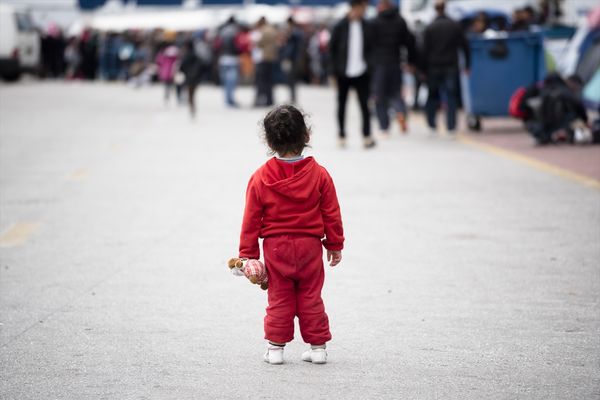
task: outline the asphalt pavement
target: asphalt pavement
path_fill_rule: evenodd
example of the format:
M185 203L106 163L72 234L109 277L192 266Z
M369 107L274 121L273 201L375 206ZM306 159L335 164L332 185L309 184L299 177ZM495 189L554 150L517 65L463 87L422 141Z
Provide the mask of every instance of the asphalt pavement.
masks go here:
M341 265L327 269L324 298L332 329L328 365L313 365L299 360L305 347L299 335L285 349L285 365L273 366L262 362L265 293L242 278L232 276L225 265L228 258L236 255L246 184L250 174L268 158L258 126L265 109L226 109L219 88L201 86L198 92L198 118L192 122L185 108L163 104L161 87L136 89L120 84L28 83L0 86L0 399L600 399L600 191L575 179L485 151L461 141L429 136L414 117L410 135L393 134L370 151L361 148L359 112L354 96L349 97L349 147L337 149L334 92L326 88L300 88L299 97L313 128L311 154L330 171L338 189L347 240ZM237 93L243 106L252 103L252 90L246 87ZM280 89L278 99L287 99L287 91Z

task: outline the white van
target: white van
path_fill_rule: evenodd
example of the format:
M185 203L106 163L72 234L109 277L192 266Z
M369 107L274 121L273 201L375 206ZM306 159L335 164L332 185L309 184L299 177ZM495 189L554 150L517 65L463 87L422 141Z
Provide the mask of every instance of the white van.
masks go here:
M33 24L29 13L5 4L0 4L0 76L6 80L17 80L22 72L27 71L38 72L40 64L40 37Z

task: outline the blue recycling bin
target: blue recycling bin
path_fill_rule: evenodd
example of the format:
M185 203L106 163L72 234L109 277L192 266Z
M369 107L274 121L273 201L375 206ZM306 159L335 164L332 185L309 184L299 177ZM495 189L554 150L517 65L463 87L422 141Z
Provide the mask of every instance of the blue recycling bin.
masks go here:
M517 88L530 85L543 79L546 73L542 32L517 32L495 38L473 37L469 39L471 51L471 70L469 75L461 74L461 86L463 97L463 104L468 114L467 122L470 129L475 130L481 130L480 117L507 116L510 98Z

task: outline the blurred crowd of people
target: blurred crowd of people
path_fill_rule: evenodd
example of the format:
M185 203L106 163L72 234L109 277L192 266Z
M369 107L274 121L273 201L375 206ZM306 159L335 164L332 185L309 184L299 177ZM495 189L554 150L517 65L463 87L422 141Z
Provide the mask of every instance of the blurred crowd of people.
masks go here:
M131 30L123 32L108 32L86 29L78 36L67 36L56 24L51 24L42 35L42 71L44 77L75 79L129 80L142 74L142 80L147 79L149 71L151 80L157 78L157 70L145 71L148 67L154 64L159 53L169 46L176 46L181 58L188 41L193 42L194 48L205 66L200 79L221 84L219 57L232 51L226 39L233 33L235 51L239 53L240 80L245 83L252 79L262 59L260 48L266 46L266 62L276 62L282 71L276 73L275 80L282 81L283 72L288 72L292 66L295 79L318 84L326 84L328 69L328 47L333 24L296 24L292 18L283 26L274 27L263 18L253 26L244 25L231 19L219 28L207 30L200 29L195 32L176 32L157 29L151 31ZM548 19L546 11L526 7L515 11L510 26L503 25L485 13L479 13L475 18L464 20L469 25L467 29L473 32L483 32L492 25L495 29L524 30L532 24L542 23ZM266 33L265 39L259 40L257 32Z
M346 17L331 24L298 24L292 16L283 24L276 26L263 17L251 26L239 22L233 16L217 28L188 32L131 30L119 33L85 30L78 37L66 37L57 26L51 25L42 38L43 77L94 80L125 81L137 87L153 82L161 82L164 86L164 100L169 103L173 95L180 104L187 99L192 117L196 115L195 90L203 82L222 85L225 105L232 108L239 107L235 94L238 84L253 84L255 88L254 107L267 107L275 104L274 85L283 84L289 88L289 98L280 100L297 103L297 82L327 86L331 75L337 92L337 116L340 146L344 146L346 134L345 119L346 101L350 90L356 91L362 115L362 131L365 147L372 147L375 143L371 136L370 109L372 104L383 136L388 133L391 122L396 120L402 132L407 132L407 107L403 98L403 71L413 74L415 81L413 108L419 109L419 87L426 84L429 98L424 106L430 130L436 131L436 114L442 107L446 112L446 128L452 134L456 128L456 114L461 101L458 81L460 52L464 61L463 70L469 73L470 51L467 38L468 34L483 34L489 31L521 31L548 21L561 12L554 0L542 1L539 11L529 7L515 10L511 20L504 15L481 12L459 22L448 17L445 12L445 1L438 0L435 5L437 16L422 32L412 32L391 0L379 0L375 19L366 20L365 14L369 4L366 0L349 0L350 10Z
M562 15L561 2L554 0L541 0L537 9L530 5L520 8L516 8L510 16L497 12L488 12L481 11L469 18L464 18L461 22L464 29L471 33L477 34L481 34L489 30L513 32L528 31L536 26L551 25L556 25Z
M270 93L272 82L287 82L292 90L291 99L295 100L295 82L300 81L325 85L327 74L327 51L330 34L327 26L308 24L299 25L290 17L285 25L274 27L263 17L253 26L241 24L232 17L218 29L202 30L191 32L177 32L158 29L150 31L132 30L121 32L108 32L86 29L78 36L67 37L57 25L51 24L42 35L42 76L47 78L118 80L141 84L157 80L176 84L178 73L182 67L194 75L189 81L210 82L217 84L250 83L255 77L260 88L259 104L272 104ZM236 105L230 98L229 105ZM235 70L227 66L236 66Z
M299 81L315 84L327 84L328 47L330 34L326 25L298 24L290 17L285 25L275 27L262 17L254 26L243 25L232 17L216 29L183 32L167 31L159 29L150 31L132 30L121 32L104 32L88 29L74 37L66 37L58 26L52 24L42 36L42 77L90 80L125 81L137 86L159 81L165 85L165 100L169 99L174 90L179 101L187 97L193 115L195 113L194 96L195 88L203 82L221 85L225 88L225 100L228 106L237 107L234 92L237 85L255 83L256 89L255 106L268 106L274 104L273 88L276 83L285 83L290 89L290 102L296 102L296 85Z

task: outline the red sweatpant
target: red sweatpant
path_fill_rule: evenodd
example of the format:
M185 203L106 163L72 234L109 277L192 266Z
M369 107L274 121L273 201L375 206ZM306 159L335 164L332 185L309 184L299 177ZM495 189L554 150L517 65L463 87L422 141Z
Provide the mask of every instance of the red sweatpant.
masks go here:
M294 339L294 318L298 315L301 334L304 341L314 345L324 344L331 339L328 317L325 310L321 295L325 274L323 263L323 255L322 244L319 238L307 236L289 235L283 235L265 238L263 242L263 252L269 280L268 297L268 304L264 321L265 339L278 343L287 343Z

